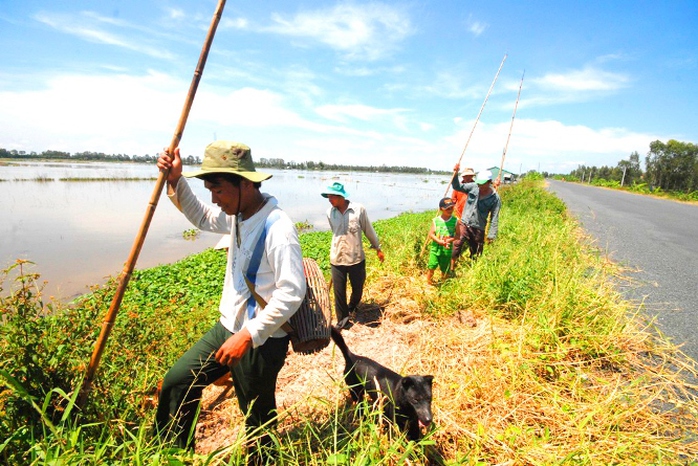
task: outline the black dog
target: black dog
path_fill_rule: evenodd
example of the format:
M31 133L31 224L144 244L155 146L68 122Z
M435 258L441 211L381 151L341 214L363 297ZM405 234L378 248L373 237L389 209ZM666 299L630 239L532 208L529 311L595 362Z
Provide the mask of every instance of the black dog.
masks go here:
M353 354L348 348L340 332L335 326L331 328L331 337L342 353L346 362L344 376L354 402L360 401L366 392L374 403L381 396L385 396L387 400L384 406L384 414L406 433L409 440L417 440L421 437L420 427L430 426L432 419L431 405L432 399L432 386L433 376L402 376L368 358Z

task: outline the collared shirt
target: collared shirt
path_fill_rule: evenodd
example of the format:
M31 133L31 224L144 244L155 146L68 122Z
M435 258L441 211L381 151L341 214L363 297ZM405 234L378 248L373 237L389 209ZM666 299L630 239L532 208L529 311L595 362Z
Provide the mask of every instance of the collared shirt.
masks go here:
M369 219L365 208L360 203L349 201L349 205L343 214L336 207L330 207L327 211L328 222L333 233L330 255L330 264L335 265L353 265L365 260L365 254L362 245L362 231L370 242L372 248L380 251L380 244L376 233Z
M452 180L452 188L457 191L467 193L468 198L460 220L466 225L482 230L486 229L489 216L490 222L490 229L488 233L488 238L495 240L498 232L498 217L501 206L501 199L496 191L493 189L491 193L483 197L479 196L479 186L474 182L461 184L456 176Z
M193 192L184 178L180 178L174 192L168 189L168 195L174 204L182 211L192 224L202 230L231 235L231 242L228 254L223 290L219 307L221 324L234 334L245 328L251 333L254 348L260 346L270 337L279 338L287 335L280 327L298 310L305 295L306 285L300 245L297 232L291 220L278 206L275 198L267 194L263 194L266 201L264 206L250 218L236 222L236 216L227 215L220 208L203 203ZM245 280L253 252L265 229L264 250L253 283L255 290L267 303L263 310L255 301ZM239 246L235 237L241 238Z
M484 230L487 225L488 219L489 216L490 226L488 233L488 238L493 240L496 239L498 231L498 218L501 207L501 199L497 192L493 189L491 193L484 196L480 196L477 203L477 225L472 225Z
M461 184L457 176L454 176L452 180L452 188L456 191L464 194L468 198L465 202L465 206L462 210L460 219L464 224L472 226L473 219L475 215L475 210L479 195L479 188L476 182L470 182Z

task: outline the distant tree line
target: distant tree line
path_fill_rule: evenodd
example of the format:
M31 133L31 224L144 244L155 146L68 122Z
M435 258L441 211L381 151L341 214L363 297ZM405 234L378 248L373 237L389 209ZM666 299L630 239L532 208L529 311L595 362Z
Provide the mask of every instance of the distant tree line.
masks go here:
M308 161L299 163L294 161L287 162L280 158L261 158L254 164L261 168L293 169L300 170L335 171L357 171L391 173L432 174L450 174L450 172L433 170L425 168L402 166L354 166L339 164L327 164L323 162ZM73 154L66 152L51 150L44 151L40 153L11 150L0 148L0 158L15 159L87 161L122 162L148 163L153 164L157 161L157 155L152 156L148 155L141 156L135 155L130 156L125 154L107 154L95 152L81 152ZM185 165L201 164L201 158L190 155L182 158Z
M438 171L420 167L400 166L389 166L385 165L375 166L354 166L342 164L330 164L322 162L312 162L314 161L299 162L291 161L287 162L279 158L260 158L256 165L265 168L304 170L331 171L359 171L370 172L393 173L424 174L450 174L450 172L442 171Z
M157 155L152 156L147 154L143 156L135 155L130 156L126 154L106 154L99 152L90 152L88 151L71 154L67 152L51 150L44 151L40 153L11 150L0 148L0 158L15 159L46 160L88 161L113 162L124 162L145 163L154 164L157 160ZM183 158L183 162L188 165L201 164L200 158L189 155Z
M645 169L644 173L640 166L640 155L634 151L627 160L622 160L614 167L580 166L569 174L570 179L589 183L600 184L604 181L611 184L616 183L622 186L645 185L651 190L659 189L665 191L689 194L698 192L698 145L692 143L670 140L666 143L656 140L650 144L650 149L645 158Z

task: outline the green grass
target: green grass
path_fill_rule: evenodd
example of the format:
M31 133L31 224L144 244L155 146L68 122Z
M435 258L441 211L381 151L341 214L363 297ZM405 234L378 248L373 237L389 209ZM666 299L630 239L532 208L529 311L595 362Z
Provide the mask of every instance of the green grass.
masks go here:
M698 191L685 192L677 191L665 191L658 187L651 188L648 184L643 182L637 183L627 184L621 187L619 181L613 180L608 180L601 178L591 180L591 185L596 186L622 190L647 195L651 195L657 197L682 201L689 202L698 202ZM558 175L554 178L562 181L563 177L566 181L573 182L579 182L580 180L573 178Z
M612 282L618 271L600 252L588 248L562 203L535 183L520 183L502 190L503 202L499 237L475 263L462 258L455 277L431 288L424 285L425 242L430 221L437 212L409 213L374 223L387 259L381 265L369 249L366 301L386 303L386 316L396 322L408 315L433 323L413 345L420 365L435 375L439 429L418 444L384 431L375 415L354 419L353 408L332 400L318 399L318 413L297 414L292 428L279 432L280 464L427 464L430 458L449 464L689 464L698 454L698 439L689 433L698 431L698 403L685 375L695 374L695 365L655 334L635 306L622 301ZM19 261L0 275L0 462L10 464L243 464L240 438L224 449L200 456L162 444L152 436L152 390L168 368L217 318L226 257L222 251L208 250L173 264L135 272L131 279L85 409L78 414L73 402L116 286L113 281L66 306L45 301L38 276L29 262ZM304 256L314 258L328 277L330 232L310 232L300 236ZM479 324L474 330L460 323L464 315L473 315Z

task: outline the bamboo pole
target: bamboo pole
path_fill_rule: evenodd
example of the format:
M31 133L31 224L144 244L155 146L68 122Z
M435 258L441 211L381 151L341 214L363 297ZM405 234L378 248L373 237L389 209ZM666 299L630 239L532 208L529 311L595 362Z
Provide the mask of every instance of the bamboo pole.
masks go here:
M160 196L168 175L168 171L160 171L142 222L123 270L120 276L118 285L110 307L106 315L82 384L77 401L78 409L84 407L91 388L95 372L98 366L125 292L144 242ZM169 147L169 153L173 153L179 145L194 99L212 43L219 22L225 5L225 0L219 0L212 19L185 101L179 120Z
M458 160L457 165L460 165L462 158L466 151L475 129L486 104L491 93L497 80L504 63L507 57L507 54L505 54L502 60L495 76L486 95L470 133L467 139L464 147L460 155ZM443 197L446 197L450 188L450 183L447 187ZM457 172L455 169L453 176L457 176Z
M473 126L458 160L457 165L459 165L465 153L474 132L476 126L478 122L496 82L507 57L506 53L501 62L494 78L491 84L484 100L481 106ZM426 240L420 252L420 256L423 255L430 241L428 233ZM450 181L447 185L445 193L442 197L446 197L451 187ZM457 176L457 170L454 170L453 176Z
M525 70L523 71L521 80L512 116L508 135L503 152L501 160L500 167L496 182L497 187L501 183L502 173L503 168L506 154L509 142L512 132L513 125L520 97L523 82L525 73Z

